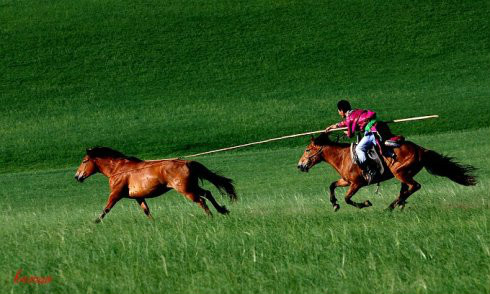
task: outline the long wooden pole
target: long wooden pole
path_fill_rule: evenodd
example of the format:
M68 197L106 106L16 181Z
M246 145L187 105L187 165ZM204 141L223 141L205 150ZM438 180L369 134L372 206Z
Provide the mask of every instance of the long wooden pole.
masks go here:
M189 157L194 157L202 155L208 154L225 151L256 145L285 139L304 136L324 132L324 130L319 130L321 131L314 131L303 133L290 135L274 138L268 139L266 140L249 143L235 146L219 149L205 152L189 155L184 157L188 158ZM342 128L345 129L347 128ZM335 129L338 130L340 129Z
M321 133L322 133L326 130L319 130L317 131L313 131L302 133L273 138L265 140L234 146L200 153L184 156L182 157L185 158L195 157L199 156L209 154L226 151L250 146L255 145L262 144L275 141L304 136ZM411 118L399 119L388 121L385 123L394 123L412 121L422 120L426 119L437 118L440 116L436 115L430 115L428 116L415 117ZM337 128L330 131L335 131L345 130L348 128L344 127L342 128Z

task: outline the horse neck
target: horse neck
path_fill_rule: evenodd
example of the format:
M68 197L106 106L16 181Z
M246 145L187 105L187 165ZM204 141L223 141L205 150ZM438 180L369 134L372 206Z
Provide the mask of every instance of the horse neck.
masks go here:
M328 164L332 165L335 169L340 170L342 166L345 153L346 147L339 146L333 145L326 145L323 150L322 154L323 158Z
M96 158L96 160L95 161L100 172L106 176L109 177L115 173L116 173L118 168L123 160L124 159L112 158Z

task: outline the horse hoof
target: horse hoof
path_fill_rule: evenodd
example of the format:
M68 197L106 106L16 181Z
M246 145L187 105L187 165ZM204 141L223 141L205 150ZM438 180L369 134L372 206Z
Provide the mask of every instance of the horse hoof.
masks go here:
M364 203L365 207L369 207L373 205L372 204L369 200L366 200Z
M101 222L101 219L99 218L97 218L94 222L97 224Z
M225 214L226 215L230 213L230 211L224 206L223 205L222 210L218 211L222 214Z
M333 208L334 208L334 212L336 212L340 209L340 205L339 204L335 204Z
M385 209L385 211L390 212L392 212L394 209L395 208L391 205L389 206Z

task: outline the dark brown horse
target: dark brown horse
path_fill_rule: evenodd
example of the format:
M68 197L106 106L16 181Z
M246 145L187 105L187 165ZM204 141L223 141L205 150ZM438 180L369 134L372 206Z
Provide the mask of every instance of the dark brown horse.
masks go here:
M111 191L106 205L96 222L100 222L116 203L123 198L135 199L150 219L151 217L150 211L145 199L159 196L168 191L174 189L202 207L208 215L212 215L204 199L209 200L219 213L225 214L229 212L225 206L220 206L216 201L210 191L205 190L198 186L198 180L208 180L222 192L226 193L233 201L237 199L232 180L212 172L196 161L178 160L166 160L144 161L134 157L129 157L117 151L107 147L95 147L87 151L75 175L75 179L81 182L88 177L95 173L100 172L108 177Z
M432 174L445 177L459 184L466 186L471 186L476 184L476 178L472 174L475 170L473 166L458 164L454 159L423 148L411 142L406 141L398 148L392 149L396 156L396 160L390 157L383 157L385 168L385 174L379 181L384 181L394 177L401 182L401 189L397 198L392 202L388 208L392 210L397 206L403 208L408 197L421 188L420 184L414 180L414 176L424 167ZM369 199L362 203L358 203L350 200L360 188L368 185L359 166L353 163L350 154L350 145L345 143L340 143L334 142L329 139L328 134L321 134L317 139L312 138L298 164L299 169L306 172L313 166L322 161L324 161L329 164L340 174L341 178L331 183L330 188L330 200L336 212L340 207L335 196L334 188L350 186L345 196L345 202L358 208L368 207L372 205Z

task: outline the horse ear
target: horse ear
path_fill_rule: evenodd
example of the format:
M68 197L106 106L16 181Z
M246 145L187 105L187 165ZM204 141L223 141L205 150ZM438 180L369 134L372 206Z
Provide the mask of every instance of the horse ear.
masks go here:
M90 156L91 156L91 154L93 151L93 149L91 148L87 148L86 150L86 154Z
M312 134L310 137L310 142L313 143L315 138L314 137Z

